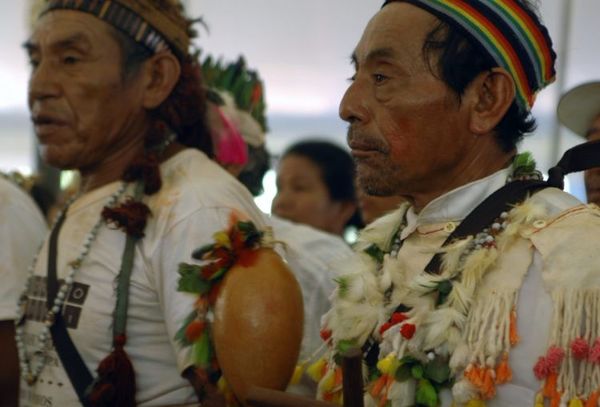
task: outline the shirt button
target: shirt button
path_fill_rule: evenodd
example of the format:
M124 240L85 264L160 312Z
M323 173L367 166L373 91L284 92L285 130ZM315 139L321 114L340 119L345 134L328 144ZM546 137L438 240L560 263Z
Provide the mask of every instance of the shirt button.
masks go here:
M547 226L546 222L543 220L536 220L533 224L533 226L537 229L541 229Z
M452 233L456 228L456 224L453 222L448 222L444 227L444 231L448 233Z

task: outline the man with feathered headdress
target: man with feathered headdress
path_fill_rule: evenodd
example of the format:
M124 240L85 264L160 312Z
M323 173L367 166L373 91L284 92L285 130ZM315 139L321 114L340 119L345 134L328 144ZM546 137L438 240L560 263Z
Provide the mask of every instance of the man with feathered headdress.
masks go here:
M20 299L15 338L20 359L21 405L92 405L97 406L176 405L223 402L214 391L215 357L206 346L195 346L201 324L193 318L202 305L193 294L199 283L182 282L177 271L179 263L189 260L195 248L212 243L213 234L228 227L231 212L242 213L260 229L266 225L246 189L212 161L212 140L205 124L205 96L198 63L189 51L194 31L178 0L45 0L30 37L24 45L30 60L29 107L42 158L55 167L80 171L81 188L60 213L46 242L29 268L29 280Z

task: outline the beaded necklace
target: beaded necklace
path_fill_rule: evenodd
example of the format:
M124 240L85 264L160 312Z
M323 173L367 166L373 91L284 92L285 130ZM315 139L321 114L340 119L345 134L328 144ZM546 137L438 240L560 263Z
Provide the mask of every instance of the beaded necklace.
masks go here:
M391 276L389 266L394 267L398 254L402 247L401 233L407 226L406 217L407 203L397 212L400 222L395 223L395 232L387 243L382 235L371 234L363 241L365 254L371 259L371 275L363 280L356 277L357 272L338 278L338 288L337 305L325 317L324 338L331 338L332 352L327 360L314 363L326 363L329 367L324 374L314 375L320 381L319 390L321 398L335 397L340 387L326 385L336 372L335 356L348 348L360 346L364 353L371 379L369 396L380 402L388 402L388 394L415 394L416 400L429 396L437 399L438 388L419 385L411 390L404 388L412 383L429 383L433 380L440 385L451 385L453 381L450 371L447 347L451 339L453 350L458 344L455 339L460 335L448 335L446 329L433 331L431 327L440 317L455 334L456 327L464 323L465 314L456 306L471 303L472 293L471 286L481 280L483 273L473 273L472 261L464 267L475 256L486 262L493 262L497 253L497 239L507 230L510 220L509 213L503 212L479 233L456 244L452 266L447 266L443 273L439 274L426 272L419 275L412 281L398 288ZM518 180L540 180L542 174L535 170L535 163L528 153L516 156L506 183ZM381 311L392 314L387 322L381 319ZM437 345L415 348L416 343L433 344L436 340ZM417 341L409 343L413 336L417 336ZM460 305L457 298L464 301ZM389 329L393 326L401 329Z
M38 337L41 344L40 350L34 353L30 359L27 355L27 350L23 338L26 319L26 308L28 300L28 293L32 283L39 255L41 251L40 247L28 270L28 277L25 288L18 301L17 317L15 321L15 337L20 363L21 377L30 385L34 384L45 366L49 347L50 329L54 323L57 314L61 311L64 301L72 287L75 275L89 254L92 244L96 239L101 226L105 221L101 216L88 233L83 242L82 250L75 260L69 263L70 271L57 293L51 308L45 317L43 330ZM114 207L126 190L127 182L122 182L120 187L109 197L106 207ZM65 216L70 206L78 197L78 195L71 198L53 222L52 230L56 227L59 219Z
M19 356L21 376L28 385L33 385L39 377L47 362L47 353L51 346L50 341L50 329L55 322L57 315L61 312L63 304L72 287L75 275L89 254L92 245L96 240L101 226L107 222L103 215L93 226L84 239L81 251L77 258L68 264L70 271L57 293L51 308L45 317L43 330L38 337L41 344L40 349L32 354L31 359L27 354L27 350L24 340L24 327L26 320L26 309L28 301L28 293L34 278L35 270L43 244L39 248L28 269L28 276L23 293L21 294L17 303L17 317L15 321L15 340ZM125 193L130 182L122 181L120 186L108 199L104 209L115 209ZM156 146L147 149L147 153L156 153L161 154L176 138L175 133L170 133L163 141ZM79 193L70 199L54 220L51 230L55 228L60 220L65 216L70 206L80 195ZM136 190L144 186L144 180L134 182Z

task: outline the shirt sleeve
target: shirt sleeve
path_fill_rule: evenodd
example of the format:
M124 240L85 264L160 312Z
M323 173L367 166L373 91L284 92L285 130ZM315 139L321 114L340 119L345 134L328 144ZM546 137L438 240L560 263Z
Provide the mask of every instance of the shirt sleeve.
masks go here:
M190 256L194 250L206 244L213 243L213 233L227 228L232 208L201 208L177 223L166 232L162 239L157 255L153 256L153 268L156 274L155 278L159 299L161 303L168 335L175 353L178 367L181 373L192 364L191 347L183 347L175 338L176 334L192 310L197 296L193 294L179 292L177 288L179 277L178 266L181 262L192 263L198 263Z
M2 246L0 250L0 320L11 320L16 318L16 303L24 287L27 276L27 271L47 231L44 219L35 206L26 195L15 187L15 189L9 188L0 192L0 241Z

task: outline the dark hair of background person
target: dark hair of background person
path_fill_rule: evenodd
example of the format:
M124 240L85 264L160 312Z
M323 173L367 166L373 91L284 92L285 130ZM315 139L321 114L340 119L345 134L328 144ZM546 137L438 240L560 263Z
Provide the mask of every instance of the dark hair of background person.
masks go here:
M422 50L424 59L428 64L433 75L440 75L442 80L455 92L459 100L470 83L482 72L489 71L498 65L488 53L478 44L463 34L460 28L440 20L427 35ZM495 128L497 140L502 149L507 152L513 150L526 134L533 132L536 128L537 124L531 113L520 108L515 99L504 117ZM515 0L520 6L532 14L537 14L537 10L531 2L523 0ZM386 0L381 8L393 2L400 2L404 0ZM432 56L438 57L436 61Z
M324 184L327 188L330 197L332 201L343 202L352 202L357 203L357 193L355 187L355 165L353 160L349 153L340 147L330 142L316 139L312 139L298 142L292 145L282 154L281 159L291 155L300 156L306 158L315 164L320 170ZM362 222L359 209L357 209L345 225L347 227L353 226L360 229L364 226Z
M149 112L154 119L164 121L177 135L177 141L187 147L197 148L213 158L213 146L208 127L205 121L206 99L205 91L202 82L199 63L193 56L183 56L173 51L181 65L181 75L171 94L161 105ZM152 56L151 51L114 27L110 27L111 33L120 45L122 54L122 74L124 83L137 73L143 62Z

